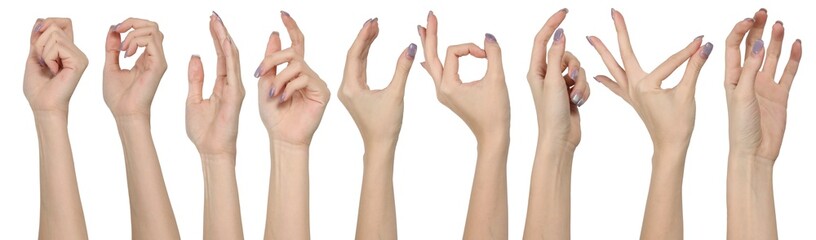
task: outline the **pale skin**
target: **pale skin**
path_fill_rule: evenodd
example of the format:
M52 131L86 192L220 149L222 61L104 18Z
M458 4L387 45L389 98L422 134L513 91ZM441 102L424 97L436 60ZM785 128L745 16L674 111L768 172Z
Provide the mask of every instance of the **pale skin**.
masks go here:
M204 75L201 58L195 55L191 57L188 69L189 88L186 106L186 123L188 136L200 153L205 185L204 222L204 239L243 239L243 234L238 191L235 172L236 156L236 145L240 110L245 94L245 90L241 80L239 56L238 50L219 16L214 11L210 18L209 25L217 55L216 81L209 99L203 99L202 94Z
M23 90L33 112L39 142L40 186L40 210L39 239L88 239L87 231L76 178L67 127L69 101L88 63L87 57L73 42L72 24L70 19L62 18L37 19L32 31L23 84Z
M124 151L131 210L132 239L179 239L179 234L174 215L165 186L156 150L154 146L150 129L150 109L154 95L167 66L162 47L163 36L155 22L141 19L131 18L112 26L107 33L106 54L103 77L103 96L116 121ZM139 48L145 48L144 53L140 55L131 69L122 69L119 65L120 52L124 52L124 57L132 57ZM127 33L125 39L120 38L123 33Z
M727 188L728 227L727 239L778 239L777 233L772 182L773 166L780 152L786 126L787 104L790 91L802 54L802 42L797 39L792 45L789 59L777 83L775 76L783 45L784 29L783 23L778 21L771 26L771 41L766 50L762 37L767 20L767 10L761 9L751 18L738 22L726 40L726 71L724 83L729 113L729 131L730 147L728 167ZM745 38L745 51L743 56L739 47Z
M319 125L330 97L330 93L325 82L307 65L304 59L305 42L303 34L292 17L288 13L281 11L281 17L291 39L291 47L281 50L280 33L272 32L265 53L265 57L255 72L255 76L259 78L258 85L258 96L260 115L269 135L271 162L270 184L265 234L264 239L306 239L310 238L309 225L309 186L308 163L309 147L313 136ZM289 65L278 73L277 66L284 63Z
M397 239L397 230L393 183L393 168L395 152L403 117L405 84L417 50L416 44L411 44L402 51L397 61L397 66L391 82L388 87L378 90L371 90L367 83L367 74L366 67L369 48L379 33L378 20L376 18L367 20L347 53L345 69L338 97L353 118L362 136L365 148L364 161L364 171L357 225L356 239Z
M539 126L538 142L532 174L526 224L523 239L570 239L570 188L572 163L574 152L581 139L580 119L578 108L586 102L590 93L584 70L575 56L566 51L566 37L563 30L558 27L567 15L567 9L562 9L551 16L535 37L532 53L530 67L527 77L535 103ZM547 45L551 39L553 42L548 52ZM567 69L567 74L561 74Z
M694 96L698 75L713 47L711 43L702 44L702 36L694 38L688 46L670 57L650 73L642 70L632 48L622 13L612 9L611 14L617 33L623 67L622 68L599 38L588 35L587 40L597 51L614 79L601 75L594 78L632 106L645 124L653 143L652 176L641 233L641 239L683 239L682 191L682 182L685 159L694 125L696 104ZM661 83L681 65L688 62L679 85L669 89L662 88Z
M472 43L449 46L444 66L437 55L437 17L429 11L426 27L418 26L418 31L423 45L425 60L421 65L431 76L435 85L438 100L459 116L472 131L478 143L478 152L476 168L464 233L464 239L508 239L507 184L506 166L509 144L510 108L508 94L502 64L500 47L493 35L485 34L484 50ZM459 76L459 58L468 55L487 60L487 71L482 79L463 84Z

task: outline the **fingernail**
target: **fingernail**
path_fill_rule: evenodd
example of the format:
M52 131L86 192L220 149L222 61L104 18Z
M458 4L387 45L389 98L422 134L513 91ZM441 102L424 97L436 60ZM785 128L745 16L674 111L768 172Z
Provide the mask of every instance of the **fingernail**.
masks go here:
M775 22L781 26L783 26L783 22L778 20Z
M282 93L279 98L280 102L286 101L285 100L285 94Z
M120 46L119 50L121 51L125 51L125 49L126 51L125 46L123 41L121 44L120 42Z
M190 57L192 58L196 58L200 59L200 55L196 54L194 54Z
M701 53L701 57L704 59L707 59L712 51L713 49L713 45L710 41L703 46L703 49Z
M376 17L372 19L371 22L374 23L378 21L378 17Z
M427 18L429 19L430 17L434 15L433 11L429 11Z
M798 42L800 45L802 42L800 39L796 39L795 42Z
M563 30L562 28L558 28L555 33L554 36L554 41L558 41L562 39L563 37Z
M255 77L258 78L260 77L261 71L261 67L259 66L256 70L254 74Z
M564 12L565 14L569 12L570 11L566 8L562 8L560 11Z
M596 75L594 78L593 76L593 79L600 83L601 82Z
M269 96L272 97L276 96L275 95L275 89L276 88L272 87L269 92Z
M43 25L43 24L44 23L40 22L36 24L33 30L33 32L39 32L41 29Z
M614 17L614 13L617 11L613 8L611 8L611 16Z
M591 39L591 36L586 36L586 38L590 45L594 46L594 44Z
M45 65L46 67L46 64L43 58L39 58L38 61L39 64L44 67Z
M578 69L574 69L574 70L570 72L570 78L574 80L577 79L578 75Z
M767 9L763 8L762 7L759 11L767 13Z
M109 30L112 31L114 31L116 29L116 25L111 25Z
M580 107L585 103L585 99L582 98L577 104L578 107Z
M700 35L694 38L696 39L694 40L701 39L705 36L704 35Z
M280 11L283 17L284 16L291 17L289 13L285 11Z
M218 21L223 23L223 22L219 14L216 14L218 13L214 11L212 12L214 16L215 16Z
M572 103L576 104L576 105L580 106L583 100L583 99L580 93L574 93L571 99Z
M756 40L752 48L752 53L755 55L757 55L759 52L764 46L764 41L760 39Z
M491 33L486 33L485 35L485 39L489 42L495 42L493 43L497 42L497 41L494 35L490 34Z
M748 21L752 22L755 20L752 18L746 18L742 21Z
M411 43L408 47L408 56L410 59L414 59L415 56L417 51L417 45L413 43Z
M368 25L371 21L372 19L371 18L369 19L364 22L364 26Z
M419 34L421 31L422 26L421 25L417 25L417 30Z

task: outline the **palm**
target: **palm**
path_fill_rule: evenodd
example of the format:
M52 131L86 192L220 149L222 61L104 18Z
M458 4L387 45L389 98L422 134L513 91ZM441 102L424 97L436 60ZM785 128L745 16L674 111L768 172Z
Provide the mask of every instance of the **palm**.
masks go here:
M760 118L759 123L760 125L758 129L762 132L756 135L760 137L759 143L758 155L767 159L774 159L778 156L785 128L788 93L787 89L781 86L776 84L770 79L764 80L758 78L755 84L756 94L756 106L758 109Z
M543 77L539 77L536 81L546 84L553 84L553 86L548 86L544 87L544 94L535 94L534 98L543 95L543 99L535 99L536 105L540 114L539 119L546 119L541 123L545 125L540 127L540 129L548 129L555 136L563 136L568 144L574 147L578 145L581 139L580 116L577 108L570 103L568 89L570 85L565 83L562 77L562 81L545 81Z
M160 80L166 68L162 68L163 64L146 53L139 57L133 68L129 70L124 70L114 69L106 70L103 78L106 79L104 90L104 98L115 115L135 113L149 109L155 92L158 86Z
M26 67L24 80L24 93L30 101L31 107L37 110L58 110L67 111L67 105L61 104L68 102L73 92L74 88L66 85L76 84L76 81L71 81L70 77L76 75L76 69L65 68L60 70L56 75L52 74L46 67L41 67L34 59L28 59Z
M211 98L197 103L189 103L186 110L188 135L193 142L199 149L200 153L210 153L214 154L221 153L228 153L235 154L236 150L234 144L237 140L237 127L236 115L240 109L234 109L234 104L226 104L225 99L218 96L212 96Z
M328 98L320 98L320 92L305 88L295 92L288 101L278 103L277 100L269 99L262 103L260 111L265 124L270 131L274 134L276 139L296 144L308 144L321 119L327 102L323 100Z

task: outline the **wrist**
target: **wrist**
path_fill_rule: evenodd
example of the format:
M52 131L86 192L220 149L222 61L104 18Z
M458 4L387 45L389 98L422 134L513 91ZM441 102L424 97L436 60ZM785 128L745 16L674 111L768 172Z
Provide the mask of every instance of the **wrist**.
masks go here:
M114 115L115 120L118 126L122 127L136 124L139 125L150 124L150 115L148 114L130 114L126 115Z
M226 164L234 168L235 164L236 155L232 153L200 153L200 157L203 165L218 166L223 166Z
M61 111L41 110L34 110L33 113L35 122L40 123L54 123L67 124L67 118L68 116L67 111Z
M660 147L655 146L653 156L653 169L661 171L682 171L684 166L686 156L688 147L686 146Z

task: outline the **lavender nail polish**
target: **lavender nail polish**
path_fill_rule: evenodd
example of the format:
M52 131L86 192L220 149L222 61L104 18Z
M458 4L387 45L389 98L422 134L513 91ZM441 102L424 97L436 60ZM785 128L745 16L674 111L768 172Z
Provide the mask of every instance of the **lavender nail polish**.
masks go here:
M566 8L562 8L560 11L564 12L565 14L569 12L570 11Z
M277 90L273 87L272 87L269 92L269 96L272 97L276 96L275 95L275 90Z
M617 11L613 8L611 8L611 16L614 17L614 13Z
M408 56L410 59L414 59L417 51L417 45L413 43L411 43L408 47Z
M756 40L752 48L752 54L757 55L759 52L764 46L764 41L760 39L759 39L757 40Z
M713 44L709 42L704 45L702 50L701 52L701 56L703 59L707 59L710 55L713 49Z
M43 58L39 58L38 61L39 64L43 67L47 66L46 65L46 64Z
M223 23L223 22L220 16L217 12L214 11L212 12L214 16L215 16L218 21Z
M577 79L578 75L578 69L574 69L574 70L570 72L570 78L574 80Z
M586 38L590 45L594 46L594 44L591 39L591 36L586 36Z
M491 33L486 33L485 35L485 39L489 41L490 42L497 42L497 41L494 35L490 34Z
M593 76L593 79L600 83L601 82L596 75L594 78Z
M582 98L576 105L579 107L581 107L586 101L586 100Z
M702 39L704 36L705 35L700 35L696 37L695 40L698 39Z
M746 18L742 21L748 21L752 22L755 20L752 18Z
M285 100L285 94L282 93L279 98L280 102L286 101Z
M285 11L280 11L283 16L286 16L291 17L289 13Z
M582 98L580 93L575 93L571 98L572 103L577 104L575 105L579 105L580 102L581 104Z
M123 41L121 44L120 42L120 49L119 47L120 51L125 51L126 49Z
M778 20L775 22L781 26L783 26L783 22Z
M564 29L560 28L558 29L557 29L554 35L554 41L558 41L562 39L563 37L563 30Z
M43 23L39 22L41 23L36 24L33 30L33 32L39 32L43 26Z
M258 78L260 77L261 71L261 67L259 66L256 70L254 74L255 77Z

